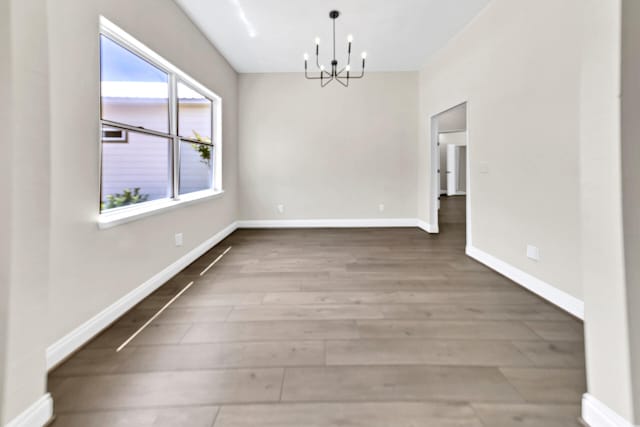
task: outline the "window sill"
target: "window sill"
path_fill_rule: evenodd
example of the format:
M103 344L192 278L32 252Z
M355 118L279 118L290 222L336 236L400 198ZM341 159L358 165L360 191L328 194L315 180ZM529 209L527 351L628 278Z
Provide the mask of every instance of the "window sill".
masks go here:
M98 215L98 229L106 229L137 220L146 217L178 208L199 202L218 198L224 196L224 190L218 191L201 191L181 196L179 200L171 200L156 202L152 202L143 206L137 206L133 208L123 210L116 212L110 212Z

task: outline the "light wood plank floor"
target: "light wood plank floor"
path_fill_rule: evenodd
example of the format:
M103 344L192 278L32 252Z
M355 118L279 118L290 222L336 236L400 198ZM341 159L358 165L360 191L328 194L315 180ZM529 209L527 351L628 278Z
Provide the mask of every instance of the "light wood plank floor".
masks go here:
M49 388L55 400L56 427L94 426L287 427L455 427L558 427L579 426L579 404L585 385L582 323L465 256L464 197L442 199L441 235L430 235L417 229L238 230L115 323L49 375ZM115 349L192 280L194 285L119 353ZM230 245L233 249L202 277L198 274Z

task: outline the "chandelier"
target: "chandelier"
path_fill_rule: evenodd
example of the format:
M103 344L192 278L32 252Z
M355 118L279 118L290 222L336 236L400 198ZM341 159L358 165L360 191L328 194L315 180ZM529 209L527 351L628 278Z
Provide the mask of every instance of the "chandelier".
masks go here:
M351 75L351 49L354 36L350 35L346 38L348 43L347 50L347 64L338 71L338 62L336 58L336 34L335 30L336 20L340 15L340 11L334 10L329 13L330 18L333 22L333 58L331 62L331 70L327 71L324 65L320 65L319 58L319 52L320 40L317 36L315 40L316 64L319 71L319 75L308 75L308 64L309 56L306 52L304 56L305 78L311 80L320 80L321 87L324 87L334 80L346 87L348 87L350 79L361 79L364 75L365 63L367 55L365 51L361 53L362 62L362 69L359 75Z

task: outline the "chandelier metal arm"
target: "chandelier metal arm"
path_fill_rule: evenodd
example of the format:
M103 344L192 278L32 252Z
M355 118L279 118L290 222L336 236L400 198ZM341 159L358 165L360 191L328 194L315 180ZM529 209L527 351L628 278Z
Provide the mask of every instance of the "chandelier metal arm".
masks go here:
M323 88L329 84L330 82L334 80L334 79L333 75L331 78L325 81L321 81L321 87Z
M349 79L347 76L346 80L344 77L336 76L336 81L340 83L342 86L347 87L349 86ZM343 81L344 80L346 81Z
M309 80L319 80L323 78L320 76L309 76L305 70L305 78Z

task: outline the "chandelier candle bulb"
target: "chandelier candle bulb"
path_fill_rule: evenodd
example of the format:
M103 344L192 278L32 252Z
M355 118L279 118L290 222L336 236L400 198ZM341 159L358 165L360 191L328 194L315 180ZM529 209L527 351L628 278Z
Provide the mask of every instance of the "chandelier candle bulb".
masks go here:
M348 43L352 43L353 41L353 35L349 34L351 35L348 35L347 39Z

